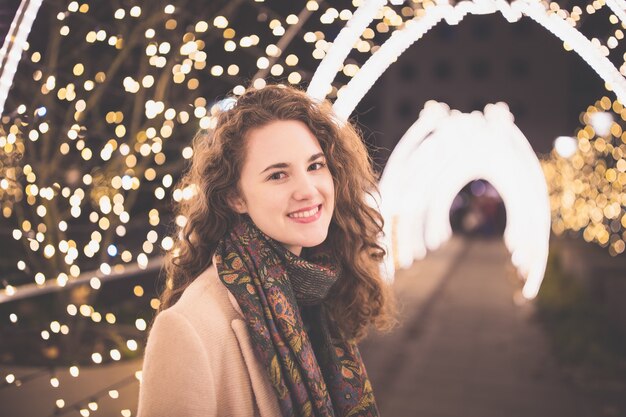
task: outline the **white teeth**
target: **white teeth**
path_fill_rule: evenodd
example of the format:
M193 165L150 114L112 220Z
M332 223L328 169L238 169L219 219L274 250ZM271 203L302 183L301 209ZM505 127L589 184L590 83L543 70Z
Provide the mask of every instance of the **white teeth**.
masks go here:
M290 214L287 216L294 218L303 218L310 217L316 214L319 210L319 206L316 207L310 210L303 212L299 212Z

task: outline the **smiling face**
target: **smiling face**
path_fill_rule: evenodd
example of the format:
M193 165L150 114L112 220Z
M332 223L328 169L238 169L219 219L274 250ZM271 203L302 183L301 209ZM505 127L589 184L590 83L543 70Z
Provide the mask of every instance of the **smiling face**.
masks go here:
M258 228L267 235L281 243L294 254L299 255L303 247L311 247L321 244L326 238L334 208L334 183L319 142L303 122L292 120L280 120L252 130L248 134L246 142L246 156L239 182L240 195L233 199L231 206L239 213L247 213Z

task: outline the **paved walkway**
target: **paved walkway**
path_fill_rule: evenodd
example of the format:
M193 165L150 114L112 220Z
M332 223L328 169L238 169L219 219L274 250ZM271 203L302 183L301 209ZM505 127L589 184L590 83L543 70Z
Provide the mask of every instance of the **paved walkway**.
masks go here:
M555 365L543 330L533 317L533 303L518 305L513 301L519 285L507 251L501 240L466 240L455 237L446 246L397 276L395 284L399 299L403 305L404 324L392 333L384 336L374 335L362 343L361 350L373 384L382 416L393 417L415 416L426 417L592 417L621 415L617 409L588 399L565 379Z
M607 401L591 400L568 383L554 364L543 329L533 318L533 303L518 306L512 301L519 285L502 241L468 241L454 237L446 246L397 276L394 286L404 307L404 324L394 332L383 336L375 334L360 345L383 417L603 417L626 416L626 408L621 409ZM76 402L87 403L85 396L117 383L141 367L140 360L106 367L82 368L79 378L72 378L67 372L59 373L60 388L50 388L49 376L39 377L21 387L10 386L0 390L0 417L45 417L53 415L55 399L65 398L67 417L80 415L70 406ZM120 416L123 409L129 409L135 415L138 384L133 383L120 390L118 399L103 397L94 416ZM0 378L11 372L19 376L27 375L35 370L0 367Z

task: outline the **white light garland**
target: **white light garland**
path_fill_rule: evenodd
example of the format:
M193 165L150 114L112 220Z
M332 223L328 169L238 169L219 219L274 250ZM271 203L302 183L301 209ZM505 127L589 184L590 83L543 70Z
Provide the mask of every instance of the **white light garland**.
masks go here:
M462 1L453 6L446 2L441 2L427 9L423 17L406 22L404 27L394 32L390 37L368 60L361 69L341 91L333 106L339 119L346 120L360 101L375 82L404 51L444 18L451 25L458 23L468 14L491 14L499 10L508 21L517 21L523 15L527 15L567 44L584 59L615 93L620 102L626 103L626 80L615 67L588 38L556 14L547 14L544 4L537 0L517 0L510 4L502 0L484 0L479 2L473 1ZM336 39L329 52L329 56L335 47L342 51L354 44L354 38ZM330 79L329 85L316 85L314 91L318 93L329 90L332 80L328 73L318 78ZM331 71L336 65L334 54L332 65L324 66L322 61L314 77L318 75L317 72ZM341 45L343 41L353 43Z
M374 18L378 10L386 4L386 0L366 0L355 12L345 26L338 34L331 47L317 68L308 87L307 92L312 98L320 100L326 97L332 88L332 82L352 48L358 40L361 35Z
M420 19L408 21L403 29L395 31L385 43L372 55L347 85L342 88L333 106L335 112L341 120L347 120L354 109L376 81L399 56L410 46L444 18L450 9L442 7L432 6L425 16Z
M0 115L2 114L7 97L25 45L32 26L43 0L22 0L4 41L0 54Z
M468 182L479 179L486 179L498 190L506 207L507 219L504 241L512 256L512 262L526 281L522 293L528 299L536 296L545 272L550 232L550 207L547 187L540 164L532 148L522 133L514 124L512 115L505 104L487 105L485 113L475 112L468 114L452 111L442 103L428 102L419 118L401 139L390 157L380 182L381 213L385 219L385 245L388 251L385 268L388 276L392 276L396 265L404 269L448 240L452 234L449 218L450 208L455 197Z
M617 98L622 104L626 104L626 79L612 63L607 57L603 56L600 50L586 37L582 33L555 14L546 14L543 4L537 0L518 0L512 3L512 7L518 9L544 27L571 47L573 51L579 54L605 82L615 93Z
M606 5L611 9L620 20L624 24L626 24L626 0L605 0Z

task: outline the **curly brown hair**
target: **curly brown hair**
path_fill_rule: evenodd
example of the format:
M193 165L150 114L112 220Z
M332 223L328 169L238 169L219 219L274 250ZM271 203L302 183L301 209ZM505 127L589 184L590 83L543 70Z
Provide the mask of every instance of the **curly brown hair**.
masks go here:
M273 85L259 90L249 89L238 99L232 109L217 113L213 129L199 131L193 142L193 156L191 167L181 179L179 188L194 187L197 194L194 198L180 201L175 214L186 217L186 223L178 235L173 248L166 257L165 268L167 280L165 289L161 296L160 311L174 304L188 285L210 264L218 242L237 221L239 214L232 210L229 201L237 190L246 150L245 142L248 131L278 120L294 120L303 122L318 140L326 158L335 186L335 207L328 234L328 243L341 262L344 273L327 302L330 317L346 337L360 339L365 335L370 324L381 330L390 328L395 322L394 305L389 286L381 279L380 264L386 252L377 241L382 233L383 219L379 212L368 204L366 199L377 191L376 178L368 152L359 133L351 123L338 123L329 101L315 102L306 93L292 87Z

